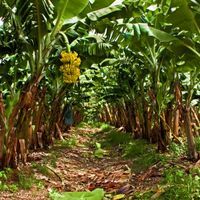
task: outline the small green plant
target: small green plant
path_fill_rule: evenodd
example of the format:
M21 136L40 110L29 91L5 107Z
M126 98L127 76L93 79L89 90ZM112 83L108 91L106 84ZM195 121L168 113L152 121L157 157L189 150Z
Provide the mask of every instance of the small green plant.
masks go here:
M151 146L148 144L147 146L147 142L144 140L135 140L133 141L132 141L125 146L124 151L124 156L128 158L133 158L146 154L144 153L152 152Z
M26 190L29 189L33 186L34 182L33 176L30 176L29 174L29 176L21 172L19 172L18 175L18 183L19 187Z
M7 168L3 171L0 171L0 191L9 191L14 192L18 190L18 189L17 185L9 182L9 180L13 173L13 170L9 168Z
M119 132L115 130L110 131L107 135L106 140L112 145L116 146L120 145L127 144L131 141L132 141L132 138L130 134L128 133L123 132Z
M153 197L154 192L150 190L151 191L145 191L141 193L142 192L136 192L134 195L134 199L137 200L147 200L151 199L152 195Z
M54 152L55 153L52 153L49 159L49 163L51 167L52 166L54 168L56 168L57 164L56 163L59 156L58 153Z
M96 141L95 146L94 156L98 158L103 158L106 154L107 156L107 152L101 148L101 144L97 142Z
M166 170L165 173L165 175L164 184L167 185L167 188L161 197L161 199L172 199L176 200L183 199L181 200L199 199L200 195L200 172L198 169L193 171L192 169L189 174L186 174L185 171L176 167L176 168Z
M101 131L102 132L107 132L113 129L113 127L108 124L103 123L103 125L102 123L100 127Z
M159 161L163 161L163 163L165 159L163 155L158 154L154 145L149 144L144 140L133 140L133 141L123 146L123 156L126 158L133 159L133 169L135 173L145 170L149 167L158 162Z
M59 146L63 148L70 148L74 147L77 143L77 141L75 137L71 137L73 138L66 139L58 142Z
M46 176L49 176L49 170L45 165L41 164L33 163L32 166L33 168L39 170L37 171Z
M174 142L171 142L169 146L169 149L173 156L177 157L181 157L179 156L186 154L187 150L187 148L185 144L178 144Z
M17 184L9 184L8 188L10 188L8 190L12 192L17 192L19 189Z
M42 188L42 184L43 185L41 181L36 179L33 174L28 173L28 174L22 172L18 172L18 184L19 188L25 189L26 190L30 189L33 185L35 185L39 188Z
M0 171L0 180L2 181L6 181L7 179L7 175L6 171Z
M0 190L8 190L9 189L7 184L6 183L7 179L7 175L5 171L0 171Z
M108 132L107 132L105 137L102 142L102 146L108 148L115 146L116 148L116 146L120 147L124 146L129 143L133 140L130 134L128 134L130 133L120 132L115 129L112 129Z

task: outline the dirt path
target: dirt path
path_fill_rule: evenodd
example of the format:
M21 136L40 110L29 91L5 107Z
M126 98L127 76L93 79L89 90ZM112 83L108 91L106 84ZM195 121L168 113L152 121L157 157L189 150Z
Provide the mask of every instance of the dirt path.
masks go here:
M103 188L106 193L104 200L123 200L143 199L144 192L149 192L150 197L144 199L155 199L163 193L158 187L164 176L164 171L175 166L185 171L187 175L191 168L199 166L199 161L196 163L192 163L187 160L185 156L176 157L168 159L170 154L167 156L156 153L154 146L137 141L134 147L129 153L131 153L131 159L126 159L121 155L125 153L118 143L109 142L108 131L90 127L87 124L86 126L72 129L70 133L64 134L64 141L55 141L55 145L51 149L37 151L29 154L26 166L19 166L18 170L12 172L10 177L8 178L5 186L10 189L8 193L4 191L0 192L0 200L47 200L51 191L61 192L78 191L91 191L97 188ZM132 138L129 138L128 143L124 143L123 149L131 146L127 144L132 144ZM111 136L116 140L120 135L118 130L114 129L116 134ZM0 190L2 190L2 172L0 172ZM123 137L119 140L122 142L125 141L124 134L126 133L121 133ZM123 194L120 197L116 194Z
M65 135L65 142L61 142L57 144L51 149L45 152L41 151L35 152L29 155L29 163L25 166L20 166L20 172L29 175L33 175L38 180L42 181L42 187L34 184L29 190L20 190L14 193L8 192L0 192L0 200L8 199L13 200L15 199L38 200L48 199L48 194L51 189L55 189L58 191L79 191L92 190L96 188L103 188L107 193L109 198L109 193L115 194L122 192L126 194L131 192L134 187L130 185L134 175L131 172L131 161L123 159L121 155L118 153L117 149L103 150L100 155L101 158L96 157L95 154L97 149L96 145L96 141L98 141L98 136L100 136L99 129L83 128L77 128L79 129L74 129L69 133Z

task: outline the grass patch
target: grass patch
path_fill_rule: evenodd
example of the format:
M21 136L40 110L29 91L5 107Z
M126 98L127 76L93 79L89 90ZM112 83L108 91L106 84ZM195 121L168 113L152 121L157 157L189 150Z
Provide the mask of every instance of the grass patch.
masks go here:
M178 167L175 167L170 169L166 169L164 173L164 178L160 185L158 186L156 190L151 190L141 193L136 193L134 199L138 199L145 200L149 199L168 200L172 200L170 199L177 200L191 200L191 199L195 200L199 199L200 195L200 170L199 168L193 169L188 173L187 173L182 169Z
M105 123L99 124L101 126L97 127L101 129L101 132L107 132L112 130L114 128L110 125Z
M187 151L187 148L186 143L181 144L179 143L171 142L169 146L170 155L171 153L172 155L172 156L176 158L181 156L186 155Z
M28 175L21 172L19 172L18 175L18 184L20 188L27 190L31 188L34 184L35 180L33 176L32 175Z
M0 171L0 191L9 191L14 192L18 191L18 185L14 183L13 182L12 184L10 180L13 175L13 170L9 168L6 169L2 171Z
M39 188L43 188L43 183L39 180L36 179L33 174L22 172L18 172L17 177L18 175L18 184L19 188L26 190L28 190L32 188L34 186L32 185L36 185Z
M132 169L135 173L145 170L159 161L163 161L165 160L165 156L156 152L156 148L155 145L150 144L145 140L140 139L134 140L131 135L132 134L117 131L115 128L109 127L109 130L105 125L105 129L102 130L107 130L109 131L105 133L105 137L101 143L103 148L109 148L116 147L116 151L120 151L120 154L122 154L124 158L131 159L133 160L133 164Z
M49 170L45 165L36 163L32 163L32 168L35 169L40 173L46 176L49 176L50 175Z
M132 167L134 172L137 173L143 171L147 169L151 166L160 161L161 161L165 160L165 156L156 152L156 149L154 145L150 144L149 144L144 140L133 140L133 141L126 145L125 145L123 150L124 152L123 156L130 159L133 159L133 165Z
M24 189L26 190L30 189L33 185L35 185L39 188L41 188L43 187L43 183L35 178L32 171L30 172L25 171L21 172L15 170L15 171L9 168L8 168L3 171L0 171L0 191L5 191L16 192L20 189Z
M51 152L51 154L43 160L44 165L47 164L54 168L56 168L57 164L56 163L59 157L60 157L60 153L56 151L53 151L56 149L52 149ZM34 164L33 165L34 167Z
M146 191L142 193L140 192L136 192L134 195L134 199L137 200L147 200L151 199L151 198L154 194L154 192L150 190L151 191Z
M75 137L73 137L66 139L62 140L58 140L54 143L58 146L60 147L58 148L70 148L74 147L77 143L77 141Z
M117 147L115 146L121 147L129 143L133 140L130 134L129 133L121 132L120 132L113 128L109 129L107 128L105 129L109 130L106 134L105 132L105 137L104 137L102 142L102 146L105 147L109 148L110 147L114 147L112 146Z
M87 121L89 122L82 122L77 125L76 124L76 128L81 128L88 127L88 126L92 128L100 128L104 126L104 125L107 126L111 126L103 122L91 121Z
M199 199L200 195L200 169L195 169L191 170L189 174L185 173L185 171L181 169L177 168L173 168L165 171L165 178L163 184L165 184L167 186L165 190L165 191L160 198L161 199L173 199L177 200L182 199L182 200Z
M119 132L115 130L110 131L107 135L106 138L106 139L110 144L115 146L119 146L127 144L131 141L133 140L130 134L128 133L123 132Z

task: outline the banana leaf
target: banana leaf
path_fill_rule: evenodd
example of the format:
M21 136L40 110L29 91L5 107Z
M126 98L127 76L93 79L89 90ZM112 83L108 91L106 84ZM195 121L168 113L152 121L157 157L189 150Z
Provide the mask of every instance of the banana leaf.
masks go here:
M50 192L50 198L53 200L103 200L104 194L105 193L103 189L98 188L90 192L66 192L60 193L54 192Z

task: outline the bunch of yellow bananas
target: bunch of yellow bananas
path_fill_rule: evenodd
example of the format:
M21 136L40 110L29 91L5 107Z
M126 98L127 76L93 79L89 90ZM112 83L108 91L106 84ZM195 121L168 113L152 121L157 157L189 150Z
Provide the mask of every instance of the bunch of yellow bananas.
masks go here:
M81 59L79 58L77 53L75 52L71 52L67 53L66 51L62 51L61 54L61 58L60 60L63 64L64 65L60 66L60 70L63 74L63 79L65 83L72 83L76 82L80 75L80 69L79 67L81 63Z

